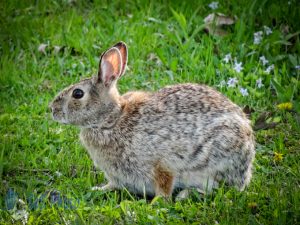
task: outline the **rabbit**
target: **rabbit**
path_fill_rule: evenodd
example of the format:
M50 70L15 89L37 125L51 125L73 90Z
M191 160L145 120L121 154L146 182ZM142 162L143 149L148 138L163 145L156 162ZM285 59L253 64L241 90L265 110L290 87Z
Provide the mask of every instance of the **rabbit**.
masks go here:
M98 74L68 87L59 93L49 105L54 120L64 124L70 124L80 127L80 140L86 149L96 168L102 170L108 183L100 188L101 191L110 191L125 188L131 193L152 196L172 197L174 190L181 190L177 196L185 197L187 190L195 189L207 193L225 183L242 191L249 184L252 174L252 166L255 155L255 143L253 131L250 122L240 108L226 97L214 89L205 85L188 83L164 87L156 92L133 91L120 95L117 88L117 81L124 74L127 63L127 45L123 42L119 42L104 52L100 57Z

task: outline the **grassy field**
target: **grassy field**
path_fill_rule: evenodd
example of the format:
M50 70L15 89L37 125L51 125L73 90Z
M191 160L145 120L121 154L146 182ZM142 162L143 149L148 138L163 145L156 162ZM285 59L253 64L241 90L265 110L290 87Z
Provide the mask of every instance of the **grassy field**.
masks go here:
M89 1L70 0L58 1L8 1L0 0L0 9L0 148L0 224L233 224L300 224L300 63L299 20L300 4L298 0L282 1L220 1L215 10L210 1ZM63 126L51 120L47 107L48 103L63 87L96 73L100 53L121 39L129 45L129 63L127 73L119 82L120 93L132 90L143 90L154 91L166 85L187 82L204 83L215 87L248 112L256 130L257 150L254 175L250 186L242 192L227 188L221 188L206 196L195 193L187 200L180 202L167 202L160 198L150 199L131 195L127 190L108 193L92 191L92 187L105 182L102 172L95 169L88 155L79 142L77 127ZM219 12L236 19L235 24L225 27L227 36L216 36L207 32L203 20L209 13Z

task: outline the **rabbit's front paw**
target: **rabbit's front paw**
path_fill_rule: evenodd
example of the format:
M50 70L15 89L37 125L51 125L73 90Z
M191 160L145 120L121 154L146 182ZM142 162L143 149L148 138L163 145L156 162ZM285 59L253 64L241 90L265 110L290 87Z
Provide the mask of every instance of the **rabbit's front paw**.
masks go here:
M117 188L113 183L109 182L108 184L101 186L95 186L91 188L92 190L93 191L97 191L108 192L116 190Z

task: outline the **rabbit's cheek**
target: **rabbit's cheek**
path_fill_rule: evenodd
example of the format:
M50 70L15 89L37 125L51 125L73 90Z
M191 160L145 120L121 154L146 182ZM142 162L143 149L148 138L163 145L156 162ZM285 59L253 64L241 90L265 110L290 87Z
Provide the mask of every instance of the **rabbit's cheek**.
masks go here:
M77 101L72 101L71 104L68 105L69 111L73 112L78 111L81 109L82 105L82 103L80 101L76 100Z

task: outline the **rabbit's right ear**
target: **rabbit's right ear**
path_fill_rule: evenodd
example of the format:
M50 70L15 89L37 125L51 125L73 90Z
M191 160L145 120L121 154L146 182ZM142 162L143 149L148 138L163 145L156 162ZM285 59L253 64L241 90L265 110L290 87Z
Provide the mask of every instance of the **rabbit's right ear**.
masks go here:
M108 87L116 80L121 76L122 72L122 66L123 64L120 51L116 47L112 47L101 55L100 59L98 75L98 80L102 83L107 87Z
M98 76L98 80L103 83L106 87L108 87L116 80L122 75L124 74L126 68L127 62L127 47L125 43L123 42L119 42L112 47L101 55L100 60Z
M121 41L119 42L112 47L115 47L119 49L117 50L119 50L121 54L122 62L121 75L119 76L122 76L125 72L126 67L128 58L128 52L126 44L123 42Z

